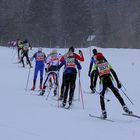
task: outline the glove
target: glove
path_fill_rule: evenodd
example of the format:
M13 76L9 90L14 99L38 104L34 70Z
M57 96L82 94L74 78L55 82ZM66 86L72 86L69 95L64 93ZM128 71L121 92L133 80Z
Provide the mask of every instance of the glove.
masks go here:
M91 75L89 70L88 74L89 78Z
M122 86L120 82L118 82L117 85L118 88L120 89Z
M83 51L79 50L79 54L82 54L82 52Z

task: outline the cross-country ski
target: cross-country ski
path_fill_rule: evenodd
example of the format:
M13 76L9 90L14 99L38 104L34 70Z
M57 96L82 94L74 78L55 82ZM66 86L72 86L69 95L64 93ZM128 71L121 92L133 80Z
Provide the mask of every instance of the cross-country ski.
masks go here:
M129 114L123 113L122 115L133 117L138 118L140 118L140 116L133 114Z
M110 119L101 117L102 116L98 116L91 114L89 114L89 116L94 118L104 120L104 121L115 122L115 121Z

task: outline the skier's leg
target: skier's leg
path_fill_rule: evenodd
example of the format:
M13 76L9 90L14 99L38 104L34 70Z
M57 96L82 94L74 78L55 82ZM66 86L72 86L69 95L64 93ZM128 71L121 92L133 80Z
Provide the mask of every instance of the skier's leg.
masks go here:
M24 60L23 60L25 56L23 53L23 57L22 55L21 60L23 67L25 67Z
M115 96L118 100L122 106L123 109L126 113L131 114L132 114L132 111L129 110L125 103L123 99L118 91L119 90L112 85L110 88L111 89Z
M60 98L58 99L62 100L64 96L65 84L65 80L64 82L65 78L65 74L63 72L62 81L61 87Z
M75 89L75 84L76 78L76 74L73 74L69 77L71 77L70 80L70 85L69 98L69 105L73 104L72 103L73 98Z
M64 93L63 106L65 106L67 101L67 99L69 88L69 76L67 74L65 77L65 89Z
M120 95L120 93L119 93L117 88L116 88L112 85L110 88L112 92L113 92L115 96L118 100L123 107L125 104L123 99Z
M105 110L105 106L104 97L106 89L106 87L103 87L103 89L100 94L100 100L101 110Z
M95 72L94 69L91 73L90 80L90 87L92 90L93 86L93 81Z
M40 86L39 87L41 91L43 87L42 88L43 77L44 67L40 68Z
M107 87L104 86L103 89L100 94L100 103L102 112L102 116L103 118L107 118L107 112L106 112L104 98L105 92L107 88Z
M37 77L38 73L38 67L35 67L34 74L33 82L33 86L32 86L31 90L35 90L36 82Z
M26 60L28 63L30 67L31 68L32 68L31 63L29 59L28 54L24 55L26 56Z

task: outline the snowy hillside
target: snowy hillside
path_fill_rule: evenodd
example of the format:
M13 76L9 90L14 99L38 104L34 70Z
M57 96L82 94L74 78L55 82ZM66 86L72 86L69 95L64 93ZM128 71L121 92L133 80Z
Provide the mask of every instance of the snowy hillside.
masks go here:
M8 48L0 47L0 67L1 65L0 74L0 84L1 88L0 97L0 139L3 140L71 140L93 140L91 139L100 140L138 140L140 136L140 119L124 116L122 115L123 111L120 104L112 93L113 92L108 92L105 97L111 100L110 102L106 102L106 107L108 115L108 119L111 119L116 122L110 122L94 118L88 116L89 113L100 116L101 113L98 94L92 95L83 92L86 91L90 91L89 86L88 68L90 61L89 48L81 49L84 53L85 58L85 62L81 63L82 67L80 80L82 85L84 104L84 110L81 101L76 100L79 98L79 78L77 75L77 82L75 94L74 98L77 99L72 103L74 104L71 110L61 109L63 108L58 108L58 103L52 93L46 101L47 91L44 97L36 96L37 92L33 92L29 90L31 88L33 79L34 67L31 70L28 87L28 91L25 91L27 79L28 74L29 70L28 66L25 68L20 67L18 63L16 65L17 59L16 51ZM140 115L140 108L139 110L140 102L140 91L139 87L140 67L140 50L124 49L108 49L96 48L100 51L103 52L107 59L113 67L118 75L119 78L127 90L126 93L129 97L134 103L134 105L131 104L123 93L121 92L123 98L130 109L136 114ZM50 49L44 49L44 51L47 55L50 51ZM30 57L37 50L35 49L30 52ZM61 84L62 71L61 69L60 74L60 82ZM62 49L64 50L57 50L63 53L68 50ZM39 84L39 78L37 82ZM78 52L78 49L75 51Z

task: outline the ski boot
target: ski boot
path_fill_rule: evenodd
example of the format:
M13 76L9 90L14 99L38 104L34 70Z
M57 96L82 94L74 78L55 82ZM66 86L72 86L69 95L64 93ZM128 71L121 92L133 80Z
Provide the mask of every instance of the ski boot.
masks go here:
M57 94L57 90L55 88L54 92L54 96L58 95Z
M33 80L33 85L31 89L32 90L34 91L35 90L36 80Z
M69 101L69 106L73 105L72 104L72 101Z
M45 89L43 89L40 93L40 94L38 95L43 96L45 92Z
M107 117L107 113L104 109L102 112L102 114L101 118L106 119Z
M95 88L91 85L90 84L91 93L94 94L96 92Z
M129 110L127 106L125 105L124 104L123 109L124 111L129 114L133 114L133 112Z
M62 107L65 107L66 106L66 102L63 102L62 105Z
M34 86L30 89L34 91L35 90L35 86L33 85Z
M40 90L43 90L43 88L41 84L39 87Z

